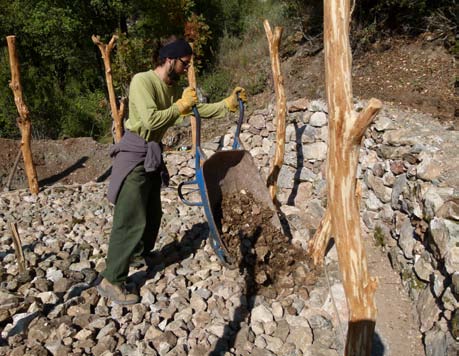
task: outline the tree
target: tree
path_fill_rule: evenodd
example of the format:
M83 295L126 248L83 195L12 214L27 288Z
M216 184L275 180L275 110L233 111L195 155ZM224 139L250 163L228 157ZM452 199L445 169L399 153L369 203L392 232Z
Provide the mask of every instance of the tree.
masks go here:
M381 108L381 101L371 98L366 109L359 113L353 111L352 96L351 55L349 39L349 23L350 11L349 0L324 0L324 32L326 89L329 112L329 144L327 160L327 210L323 220L310 246L310 251L316 262L322 262L329 237L334 236L337 247L339 264L349 311L349 325L345 351L345 355L354 355L369 356L371 352L372 340L376 319L376 310L374 295L378 282L369 276L365 251L361 235L359 203L360 191L356 175L361 141L366 129Z

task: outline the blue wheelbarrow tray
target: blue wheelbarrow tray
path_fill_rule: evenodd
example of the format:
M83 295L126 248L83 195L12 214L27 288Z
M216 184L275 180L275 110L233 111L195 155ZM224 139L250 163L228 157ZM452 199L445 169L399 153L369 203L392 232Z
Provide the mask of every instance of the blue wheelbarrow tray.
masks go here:
M224 266L233 269L238 267L238 263L232 256L232 251L228 251L221 237L221 222L222 212L221 205L223 197L233 193L238 193L242 191L253 196L256 203L262 206L268 207L274 212L271 223L281 231L281 224L275 207L272 201L265 182L260 175L252 157L248 151L240 149L239 134L243 118L243 102L239 101L240 114L232 150L218 151L208 158L203 160L204 155L200 146L200 117L195 107L194 114L196 118L196 138L195 153L196 179L180 183L178 190L179 196L185 204L193 206L203 206L209 227L211 245L219 260ZM182 190L184 185L198 185L201 202L191 202L184 198Z

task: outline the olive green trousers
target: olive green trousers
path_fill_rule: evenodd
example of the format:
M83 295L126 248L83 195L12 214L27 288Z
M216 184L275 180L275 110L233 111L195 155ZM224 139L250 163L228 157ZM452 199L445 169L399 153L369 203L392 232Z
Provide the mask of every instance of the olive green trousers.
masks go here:
M120 284L126 281L128 274L130 261L132 257L148 253L153 249L159 231L162 214L161 198L160 194L161 186L161 177L159 172L145 172L143 165L139 165L127 176L121 188L116 202L113 219L113 224L111 233L106 261L106 269L101 273L107 280L113 284Z

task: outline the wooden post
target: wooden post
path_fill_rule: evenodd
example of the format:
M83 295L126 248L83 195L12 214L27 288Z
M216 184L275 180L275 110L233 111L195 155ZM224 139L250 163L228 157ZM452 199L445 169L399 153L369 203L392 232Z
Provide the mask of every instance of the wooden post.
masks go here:
M21 156L21 149L19 149L16 157L12 168L9 175L4 191L9 191L11 186L12 180L17 169L18 164Z
M284 87L284 82L280 67L279 49L283 28L276 26L273 33L269 24L268 20L264 20L264 27L268 40L273 76L276 98L276 121L277 125L276 138L276 147L274 159L272 165L271 170L268 176L267 183L271 198L277 206L277 197L276 199L277 187L277 181L281 168L283 164L285 148L285 141L286 127L285 123L286 117L286 99Z
M187 71L188 82L189 86L195 89L197 89L197 84L195 71L194 62L194 55L192 55L191 59L190 64ZM196 142L196 118L192 115L190 115L191 130L192 142L192 148L193 152L195 152ZM193 49L193 44L194 43L190 42L190 45Z
M11 69L11 79L10 86L13 92L16 106L19 114L19 117L17 121L21 134L21 149L24 162L25 170L28 181L29 189L32 194L38 194L39 188L37 174L33 161L31 149L31 121L29 115L29 111L23 99L23 97L20 74L20 67L15 44L17 38L13 35L6 37L8 46L10 67Z
M342 275L349 313L349 325L344 355L370 356L372 341L376 319L376 309L374 296L378 280L369 276L366 256L361 235L359 206L360 192L356 177L360 146L365 131L383 105L378 99L370 99L367 108L358 114L353 110L351 69L352 61L349 40L349 29L350 11L349 0L324 0L324 33L326 88L329 112L329 145L327 161L328 208L324 218L310 245L310 249L315 261L322 260L327 243L330 235L334 236L337 247L339 264Z
M108 91L111 110L112 117L114 122L115 132L115 141L116 143L120 141L123 135L123 120L125 105L125 98L121 98L119 109L117 103L114 89L113 85L111 65L110 58L110 54L115 45L115 43L119 36L113 35L108 44L101 42L98 36L93 35L92 40L98 47L101 53L102 58L104 63L107 87Z
M26 269L26 265L25 258L23 252L21 240L15 223L10 223L10 230L12 234L15 253L17 259L19 272L23 273Z

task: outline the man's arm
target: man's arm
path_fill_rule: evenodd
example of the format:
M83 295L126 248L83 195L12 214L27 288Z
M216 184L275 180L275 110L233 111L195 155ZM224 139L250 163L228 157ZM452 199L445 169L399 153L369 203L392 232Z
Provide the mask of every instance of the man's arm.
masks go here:
M225 117L229 112L229 111L224 101L222 99L222 101L214 103L204 104L198 104L197 107L201 117L204 118L221 119Z
M131 83L129 101L130 99L130 110L136 119L140 121L145 129L154 131L162 128L165 126L169 126L181 115L176 104L173 104L165 110L158 110L158 105L154 100L172 100L166 97L161 98L153 92L153 88L150 82L149 84L143 77L134 76L134 77Z

